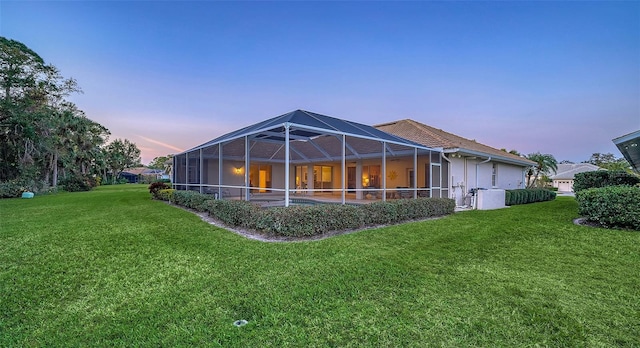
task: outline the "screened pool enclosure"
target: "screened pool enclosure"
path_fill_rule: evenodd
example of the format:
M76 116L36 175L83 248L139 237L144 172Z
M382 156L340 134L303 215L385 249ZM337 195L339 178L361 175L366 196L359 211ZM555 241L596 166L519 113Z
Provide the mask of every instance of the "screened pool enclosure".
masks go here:
M175 189L196 191L211 194L222 199L237 199L259 202L278 202L287 207L291 202L314 201L331 201L345 203L353 203L392 199L426 197L448 197L448 163L443 160L441 149L433 149L384 132L369 126L302 110L297 110L224 135L173 157L173 185Z

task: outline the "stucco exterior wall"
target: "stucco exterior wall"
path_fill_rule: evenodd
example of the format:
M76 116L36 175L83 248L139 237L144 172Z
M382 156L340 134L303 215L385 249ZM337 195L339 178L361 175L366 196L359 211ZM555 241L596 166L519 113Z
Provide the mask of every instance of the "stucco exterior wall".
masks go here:
M497 182L496 188L508 190L524 188L523 175L524 167L517 166L503 163L497 163Z
M487 159L466 157L458 158L450 157L451 172L450 173L451 197L455 199L458 205L464 205L464 197L468 194L470 189L478 187L488 189L497 188L506 190L523 188L523 167L509 164L492 161L485 163L480 163ZM493 185L492 179L494 164L496 165L496 183ZM478 173L476 183L476 168Z

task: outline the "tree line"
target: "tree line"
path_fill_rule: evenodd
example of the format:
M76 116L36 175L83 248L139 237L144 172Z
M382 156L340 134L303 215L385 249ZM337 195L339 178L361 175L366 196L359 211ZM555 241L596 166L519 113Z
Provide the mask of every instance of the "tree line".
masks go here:
M536 163L526 171L526 188L533 188L540 184L544 185L548 181L548 176L555 174L557 171L557 164L574 164L573 162L566 160L558 162L552 154L542 154L539 152L523 155L515 150L510 150L509 153L528 159ZM608 153L604 154L600 153L593 153L589 159L580 163L589 163L610 171L623 171L628 173L632 173L630 164L623 158L616 158L614 154ZM500 150L507 152L504 148ZM544 181L541 184L538 180Z
M135 144L126 139L116 139L109 142L110 131L104 126L88 118L84 112L66 98L75 93L81 93L81 89L73 78L64 78L56 67L47 63L35 52L22 43L5 37L0 38L0 183L18 185L37 191L49 187L56 187L62 178L100 176L114 180L124 168L140 165L140 151Z

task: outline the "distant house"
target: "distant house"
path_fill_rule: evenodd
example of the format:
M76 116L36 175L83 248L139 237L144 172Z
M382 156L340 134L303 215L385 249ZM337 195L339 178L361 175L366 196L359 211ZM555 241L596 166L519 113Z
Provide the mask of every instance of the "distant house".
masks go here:
M528 168L536 164L533 161L459 136L409 119L405 119L374 126L381 130L432 148L442 148L445 160L449 163L449 171L452 197L458 205L463 205L470 189L483 188L517 189L525 187L525 174Z
M165 171L161 169L154 169L143 167L139 167L135 168L128 168L120 173L119 177L126 179L130 183L137 183L143 181L144 177L155 179L164 179L168 177Z
M588 163L580 163L576 164L558 164L556 172L554 175L548 175L552 182L553 187L558 188L558 192L573 192L573 187L575 174L592 171L605 170L595 165Z

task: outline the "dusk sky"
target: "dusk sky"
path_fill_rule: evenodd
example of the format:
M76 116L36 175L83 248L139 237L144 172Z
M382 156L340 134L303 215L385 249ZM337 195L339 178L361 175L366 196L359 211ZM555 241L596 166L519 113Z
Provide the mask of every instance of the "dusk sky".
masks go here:
M497 148L515 149L524 154L539 152L553 154L557 160L585 161L596 151L622 157L611 140L640 129L640 2L332 2L34 1L0 1L0 35L24 43L67 77L74 77L85 93L69 97L88 117L112 130L111 139L126 138L136 143L142 151L143 164L157 156L180 152L234 130L299 108L370 125L409 118Z

